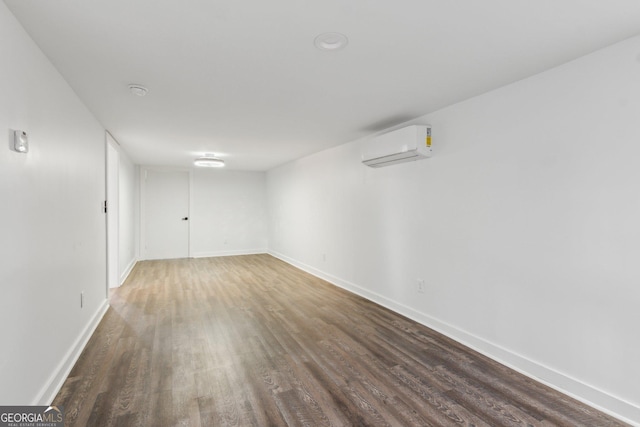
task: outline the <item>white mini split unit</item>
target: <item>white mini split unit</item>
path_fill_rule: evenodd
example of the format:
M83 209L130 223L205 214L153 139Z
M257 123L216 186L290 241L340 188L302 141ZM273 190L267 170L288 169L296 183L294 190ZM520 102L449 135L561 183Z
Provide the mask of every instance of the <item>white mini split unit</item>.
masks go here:
M363 148L362 161L365 165L376 168L382 167L405 162L418 160L430 157L432 152L431 145L431 127L428 125L413 125L385 133L365 142Z

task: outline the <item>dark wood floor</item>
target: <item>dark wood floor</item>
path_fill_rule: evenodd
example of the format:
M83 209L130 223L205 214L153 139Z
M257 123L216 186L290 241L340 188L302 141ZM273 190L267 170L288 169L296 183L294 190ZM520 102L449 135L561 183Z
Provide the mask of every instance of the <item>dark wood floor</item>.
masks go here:
M382 426L622 426L618 421L519 374L423 326L296 269L268 255L140 262L124 286L113 293L109 310L53 403L65 407L67 426L357 426L361 425Z

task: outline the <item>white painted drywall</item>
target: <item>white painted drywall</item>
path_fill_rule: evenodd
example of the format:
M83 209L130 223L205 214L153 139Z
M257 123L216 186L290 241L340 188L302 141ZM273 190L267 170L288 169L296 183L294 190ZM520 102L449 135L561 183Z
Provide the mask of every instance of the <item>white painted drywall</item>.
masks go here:
M267 172L270 251L286 260L435 327L531 375L627 419L640 423L640 267L640 38L636 37L533 77L452 106L414 121L433 125L434 155L431 159L379 169L368 168L360 164L361 141L355 141L291 163ZM425 293L417 293L416 279L425 280Z
M44 404L64 376L73 350L77 348L96 316L106 306L106 229L102 203L105 197L105 145L104 130L25 32L4 4L0 1L0 50L3 64L0 70L0 193L2 204L0 211L0 371L0 404ZM28 132L31 146L30 153L23 155L9 150L9 129L19 129ZM84 290L84 308L80 308L80 294Z
M120 279L119 284L123 283L139 258L139 227L140 223L139 172L139 167L133 163L125 151L119 148L119 255Z
M191 252L194 257L217 256L267 252L266 204L266 178L264 172L249 172L203 169L199 169L192 172L191 201Z

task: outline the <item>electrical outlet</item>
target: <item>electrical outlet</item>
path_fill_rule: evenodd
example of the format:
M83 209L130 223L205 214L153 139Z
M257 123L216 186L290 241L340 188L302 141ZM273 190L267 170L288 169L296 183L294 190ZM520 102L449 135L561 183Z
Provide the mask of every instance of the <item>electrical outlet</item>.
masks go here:
M425 284L424 280L420 279L418 279L417 282L417 292L420 293L424 293L425 291Z
M80 308L83 308L84 304L84 292L81 292L80 295Z

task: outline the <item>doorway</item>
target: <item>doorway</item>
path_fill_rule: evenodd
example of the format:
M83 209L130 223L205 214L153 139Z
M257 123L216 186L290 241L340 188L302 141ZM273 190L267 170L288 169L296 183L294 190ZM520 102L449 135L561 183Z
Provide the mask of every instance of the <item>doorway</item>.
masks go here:
M115 145L115 141L107 132L106 137L106 204L105 208L106 212L107 230L107 282L108 288L114 288L120 286L119 259L119 153Z
M142 178L143 186L143 249L144 259L172 259L189 257L189 206L190 174L186 171L179 171L144 169Z

